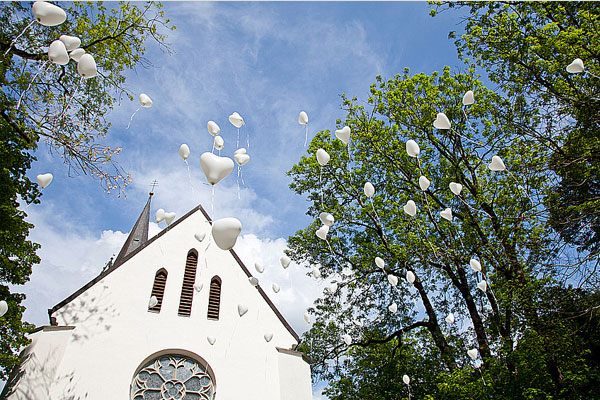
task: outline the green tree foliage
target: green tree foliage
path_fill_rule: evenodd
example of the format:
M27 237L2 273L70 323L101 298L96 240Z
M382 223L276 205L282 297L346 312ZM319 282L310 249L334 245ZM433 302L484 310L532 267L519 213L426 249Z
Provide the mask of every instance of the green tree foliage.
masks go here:
M524 128L540 124L540 114L521 97L507 99L484 87L471 70L453 75L447 67L441 73L410 75L408 70L387 81L379 77L371 89L368 105L344 96L345 120L337 123L352 128L352 141L347 147L327 131L318 133L302 160L290 171L292 190L307 196L312 203L307 212L316 221L289 239L290 255L297 261L321 266L322 277L338 283L338 290L317 300L312 310L317 318L302 347L312 357L314 378L330 380L329 394L335 399L408 399L408 389L400 380L404 373L412 377L415 396L452 399L585 398L599 389L597 331L589 339L579 332L593 332L599 321L593 305L599 294L593 290L571 289L557 280L562 271L557 262L570 254L549 224L550 215L544 201L554 178L544 167L554 151L523 133ZM321 211L336 217L326 242L316 236ZM452 123L452 130L433 128L437 112L444 112ZM331 162L321 168L313 154L321 147L331 155ZM407 156L406 141L415 139L421 150L418 159ZM487 166L494 155L500 156L508 169L499 173ZM466 90L474 90L476 103L463 107L461 99ZM373 183L376 193L371 202L362 191L366 181ZM416 203L417 215L411 218L403 209L410 199ZM468 358L466 349L477 348L481 356L475 364ZM469 267L471 258L480 260L484 273L476 273ZM418 183L421 175L431 180L431 186L423 192ZM448 189L452 181L464 186L458 197ZM439 215L447 207L453 211L452 223ZM484 278L490 287L485 293L476 286ZM375 256L385 259L385 269L376 267ZM353 337L350 347L340 338L346 333ZM452 324L444 321L451 311L458 322ZM399 278L397 288L389 284L389 275ZM417 278L412 285L404 277L410 272ZM388 311L394 301L398 306L398 313ZM569 330L569 326L581 329L578 333Z
M0 320L0 378L6 378L8 373L19 360L17 354L20 347L27 343L25 335L33 327L22 320L24 294L11 292L11 285L20 285L28 281L33 265L40 261L35 252L39 245L26 240L32 225L25 221L26 214L20 205L39 202L40 192L25 174L35 159L35 151L40 140L44 141L52 152L61 156L72 174L88 174L98 179L107 192L124 189L131 179L119 166L114 157L120 150L104 143L110 128L106 115L124 96L133 97L125 86L126 73L140 65L149 66L149 62L144 57L147 43L153 42L165 49L166 32L172 28L163 13L160 3L116 3L106 6L99 2L59 3L67 14L67 20L59 26L48 27L35 23L20 37L16 39L33 18L31 3L13 2L1 2L0 7L0 79L3 87L0 93L0 274L0 300L6 300L10 310ZM80 37L82 47L95 58L98 68L98 77L84 80L77 74L75 61L63 66L47 62L47 48L51 42L58 39L62 34Z

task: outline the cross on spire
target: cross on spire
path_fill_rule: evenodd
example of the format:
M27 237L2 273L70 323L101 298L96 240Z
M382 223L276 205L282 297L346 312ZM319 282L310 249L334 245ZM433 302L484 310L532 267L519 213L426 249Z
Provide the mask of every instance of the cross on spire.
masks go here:
M151 190L150 195L153 195L154 190L155 186L158 186L158 181L156 180L154 180L151 184L150 186L152 187Z

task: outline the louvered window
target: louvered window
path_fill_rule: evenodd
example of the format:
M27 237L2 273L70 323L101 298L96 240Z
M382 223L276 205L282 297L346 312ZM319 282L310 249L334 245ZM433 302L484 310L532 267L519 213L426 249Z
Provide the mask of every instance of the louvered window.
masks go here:
M208 319L217 320L219 319L220 298L221 294L221 281L219 277L216 276L212 278L210 287L209 298L208 310L207 317Z
M194 288L193 287L195 280L198 257L196 250L191 249L188 254L186 263L181 295L178 313L181 316L190 316L192 304Z
M158 300L157 304L153 307L149 307L149 311L160 312L162 304L166 283L167 277L167 271L163 268L156 272L154 283L152 289L151 296L155 296Z

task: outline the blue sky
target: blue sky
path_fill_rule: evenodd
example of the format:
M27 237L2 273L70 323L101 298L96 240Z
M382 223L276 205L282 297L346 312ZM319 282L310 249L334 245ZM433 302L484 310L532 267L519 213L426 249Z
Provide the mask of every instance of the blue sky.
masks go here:
M200 202L214 218L237 217L243 224L242 236L236 248L247 265L252 266L256 260L266 265L265 282L283 282L281 294L273 299L298 332L307 330L301 315L327 284L304 277L306 270L294 265L289 277L277 265L288 236L311 222L305 214L307 202L288 189L289 179L285 174L306 152L304 127L298 124L298 113L304 109L309 115L309 136L320 130L336 130L336 119L344 117L339 94L345 93L365 101L376 74L388 79L407 67L414 73L439 71L447 64L455 70L464 70L447 32L461 29L459 12L448 12L431 19L428 3L418 2L166 2L165 13L178 28L167 38L176 54L170 56L148 42L148 57L154 67L129 73L127 87L136 94L146 93L153 99L153 108L138 111L129 129L125 129L139 103L125 101L108 115L113 127L106 141L124 148L118 160L134 179L125 199L105 194L95 180L84 176L70 178L66 167L42 146L29 176L34 179L37 174L51 172L55 180L45 190L40 204L27 208L30 222L36 225L29 238L41 244L42 263L34 269L31 282L21 289L28 294L26 319L37 324L47 324L46 310L96 276L113 252L117 253L146 201L152 179L160 181L153 199L152 215L158 207L182 215ZM222 156L234 157L236 130L226 118L235 111L239 112L247 122L240 132L240 142L244 144L248 134L250 162L242 168L245 184L238 195L235 171L215 187L214 209L211 213L211 193L199 165L200 153L211 151L213 138L207 132L206 123L212 119L220 125L225 144ZM178 150L182 142L189 145L191 182ZM151 234L165 227L152 224ZM315 388L315 398L320 398L321 384Z

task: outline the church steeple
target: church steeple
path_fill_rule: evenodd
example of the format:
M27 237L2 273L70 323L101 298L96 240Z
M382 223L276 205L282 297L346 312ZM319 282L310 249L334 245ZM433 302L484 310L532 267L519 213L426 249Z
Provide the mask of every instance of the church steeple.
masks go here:
M150 207L151 199L154 193L150 191L148 200L146 204L121 250L117 256L112 266L114 268L123 262L126 256L148 241L148 235L150 215Z

